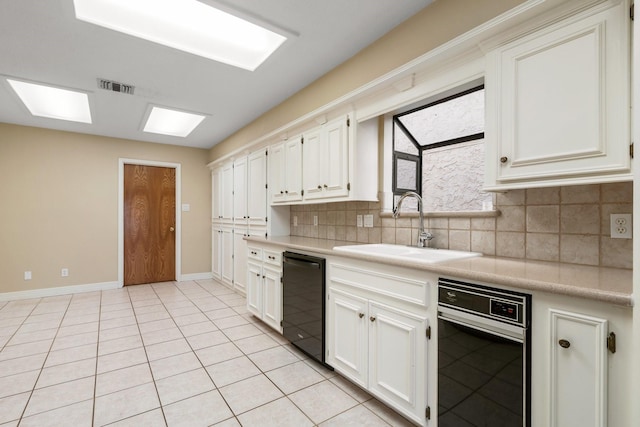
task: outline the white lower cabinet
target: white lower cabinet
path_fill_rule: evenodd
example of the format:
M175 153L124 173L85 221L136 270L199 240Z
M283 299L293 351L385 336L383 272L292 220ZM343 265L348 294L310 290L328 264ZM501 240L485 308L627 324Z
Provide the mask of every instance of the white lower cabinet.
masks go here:
M423 396L418 387L424 387L425 381L420 379L425 377L426 345L427 339L426 335L427 323L426 319L370 300L369 310L369 390L375 395L404 409L405 413L410 413L424 420L424 407L417 407L419 395Z
M427 393L427 339L428 321L426 305L415 304L416 299L426 302L428 283L423 272L415 272L409 277L403 277L397 268L390 270L384 267L370 269L346 264L331 264L329 277L327 325L327 361L335 370L408 418L421 425L426 425ZM414 289L416 298L409 298L408 294L398 295L398 299L392 297L400 288L409 286ZM407 304L402 298L411 299L414 304Z
M607 365L608 353L606 339L608 329L607 320L559 310L551 309L549 313L551 330L550 367L550 427L592 427L605 426L607 422Z
M330 289L328 325L332 339L329 349L329 364L342 374L365 389L368 384L368 319L367 315L368 309L367 300L335 289Z
M605 302L588 300L554 294L534 293L532 301L531 382L531 427L634 427L639 424L632 416L628 390L634 380L630 374L629 368L637 358L630 344L633 340L632 313L631 307L611 305Z
M220 226L216 224L212 224L212 275L214 279L221 280L221 235Z
M266 324L282 334L282 286L281 279L282 275L281 258L281 253L275 250L266 249L258 246L250 245L247 251L248 262L247 263L247 285L246 289L247 299L247 307L248 311L260 319Z
M222 227L220 230L220 276L222 283L230 287L233 287L233 249L234 237L233 228L229 227Z
M246 281L247 275L246 271L247 265L247 242L243 239L246 235L246 228L235 228L233 232L233 289L238 292L246 295Z

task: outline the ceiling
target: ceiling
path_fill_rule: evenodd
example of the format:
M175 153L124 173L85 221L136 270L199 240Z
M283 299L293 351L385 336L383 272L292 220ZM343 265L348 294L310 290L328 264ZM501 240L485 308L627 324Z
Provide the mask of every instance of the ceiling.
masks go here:
M227 11L231 7L243 15L253 17L297 35L289 40L253 72L247 71L110 30L75 19L73 0L3 0L0 5L0 100L0 122L161 143L203 148L212 147L341 63L429 4L433 0L234 0L223 5ZM82 124L32 116L6 82L5 77L19 78L60 87L89 92L93 124ZM207 118L186 138L171 137L142 132L143 121L150 105L155 105L206 114ZM124 94L98 89L97 78L112 80L135 86L134 95ZM200 0L212 4L215 0Z

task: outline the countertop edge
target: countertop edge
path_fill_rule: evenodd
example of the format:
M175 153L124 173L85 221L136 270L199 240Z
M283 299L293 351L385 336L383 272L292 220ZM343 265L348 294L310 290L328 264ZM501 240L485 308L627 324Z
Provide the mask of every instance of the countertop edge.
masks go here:
M270 238L247 236L245 240L262 244L275 245L287 249L307 251L319 254L329 255L383 263L389 265L421 270L462 279L472 280L526 290L544 292L588 299L628 307L633 307L633 297L631 293L591 288L584 288L569 284L545 280L539 280L514 276L474 270L455 261L446 262L435 264L425 264L416 262L391 259L381 256L333 251L334 246L352 245L358 243L341 241L305 238L299 238L300 242L296 242L296 238L287 236ZM524 265L532 262L513 258L481 257L487 260L503 260ZM562 264L539 261L535 261L536 265L548 266L560 269Z

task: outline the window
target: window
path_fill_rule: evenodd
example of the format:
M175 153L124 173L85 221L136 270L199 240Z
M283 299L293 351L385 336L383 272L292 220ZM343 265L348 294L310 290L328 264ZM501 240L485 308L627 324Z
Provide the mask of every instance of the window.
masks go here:
M396 201L405 191L415 191L423 196L424 211L459 211L482 210L485 202L492 201L492 195L482 191L484 160L484 85L475 87L398 114L393 116L393 194Z

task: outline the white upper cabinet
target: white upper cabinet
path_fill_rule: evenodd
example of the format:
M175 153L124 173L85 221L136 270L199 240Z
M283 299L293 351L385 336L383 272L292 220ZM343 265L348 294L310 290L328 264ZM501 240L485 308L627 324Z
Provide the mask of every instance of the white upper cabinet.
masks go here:
M233 209L234 219L236 223L246 223L247 215L247 157L242 158L234 161L233 166Z
M212 182L212 222L218 222L221 218L221 188L221 168L217 168L212 170L211 174Z
M306 131L302 135L271 146L269 152L269 191L271 204L317 203L321 201L333 202L354 200L367 201L378 201L378 127L376 119L356 124L345 114Z
M219 199L220 205L220 216L223 221L231 221L233 218L233 187L234 189L233 181L234 173L233 163L230 162L222 166L220 176L220 195Z
M297 136L271 147L269 161L269 181L270 185L269 192L271 196L271 203L274 204L295 202L302 200L302 136Z
M627 1L618 2L607 1L521 37L511 40L489 52L486 59L486 189L494 190L552 185L564 185L625 180L630 178L630 21Z
M349 195L349 141L353 138L349 133L349 117L340 117L304 134L303 153L303 177L304 199L308 200L321 198L326 199L337 197L345 197Z
M266 149L249 154L247 161L247 215L250 225L266 225L267 211L267 155Z

